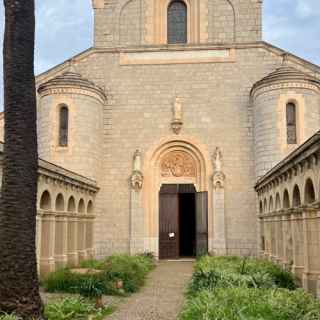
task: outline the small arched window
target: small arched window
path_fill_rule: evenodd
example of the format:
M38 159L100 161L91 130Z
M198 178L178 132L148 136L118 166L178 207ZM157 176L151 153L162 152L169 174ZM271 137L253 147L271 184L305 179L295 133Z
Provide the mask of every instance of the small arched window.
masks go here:
M296 115L296 106L295 104L290 102L286 106L286 115L287 135L287 143L290 144L297 144L297 134Z
M167 30L168 44L188 43L187 42L187 7L183 0L175 0L170 3L168 7L167 18Z
M59 120L59 146L63 147L67 147L68 145L68 137L69 117L69 111L67 106L63 105L60 109Z

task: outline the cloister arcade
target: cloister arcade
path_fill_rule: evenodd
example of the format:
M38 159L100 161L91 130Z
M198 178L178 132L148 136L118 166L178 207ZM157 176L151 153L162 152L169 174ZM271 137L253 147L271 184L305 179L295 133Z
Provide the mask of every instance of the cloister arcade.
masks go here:
M305 289L319 295L320 277L320 161L320 131L301 146L257 182L256 190L258 194L259 208L260 232L261 237L260 246L262 255L290 269L295 273Z
M45 274L65 265L75 266L84 259L91 258L94 254L93 231L93 223L95 218L94 209L95 196L98 189L95 182L47 162L40 160L39 167L38 190L37 240L37 249L38 263L40 267L40 274Z

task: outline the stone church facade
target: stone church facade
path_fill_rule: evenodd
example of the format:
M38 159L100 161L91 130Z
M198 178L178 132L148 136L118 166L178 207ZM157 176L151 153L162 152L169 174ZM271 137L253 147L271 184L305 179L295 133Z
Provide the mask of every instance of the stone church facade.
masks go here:
M94 255L99 258L118 252L132 253L152 252L159 258L175 258L207 251L214 254L247 255L258 255L263 236L258 218L262 193L254 188L266 173L315 134L320 127L320 68L302 59L262 41L262 0L93 0L95 23L95 34L93 47L37 77L38 105L38 131L40 164L39 183L38 255L42 272L47 272L61 265L75 264L80 260ZM315 181L317 193L314 201L319 201L319 180ZM188 218L184 218L183 212L188 212Z

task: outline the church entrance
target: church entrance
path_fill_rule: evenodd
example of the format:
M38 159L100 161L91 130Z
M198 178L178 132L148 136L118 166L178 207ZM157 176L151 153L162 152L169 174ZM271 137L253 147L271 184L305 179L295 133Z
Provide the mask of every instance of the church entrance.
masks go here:
M159 259L173 259L181 257L192 257L207 253L208 249L208 213L207 207L208 199L207 192L197 192L193 184L163 184L160 191L159 211Z

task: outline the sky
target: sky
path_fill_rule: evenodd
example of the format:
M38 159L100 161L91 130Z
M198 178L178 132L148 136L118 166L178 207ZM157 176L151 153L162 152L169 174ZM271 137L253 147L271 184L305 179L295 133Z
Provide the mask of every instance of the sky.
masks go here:
M35 0L36 4L36 38L35 61L35 72L38 74L62 62L92 46L93 40L93 13L91 7L91 0ZM263 39L281 48L312 62L320 65L320 0L264 0L263 21ZM3 5L0 5L0 40L1 46L3 41L4 21L4 10ZM3 95L2 64L0 64L0 112L3 108ZM0 57L2 61L2 50L0 50Z

